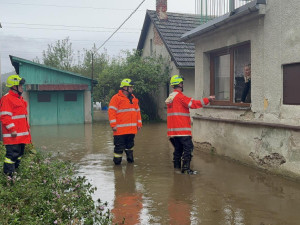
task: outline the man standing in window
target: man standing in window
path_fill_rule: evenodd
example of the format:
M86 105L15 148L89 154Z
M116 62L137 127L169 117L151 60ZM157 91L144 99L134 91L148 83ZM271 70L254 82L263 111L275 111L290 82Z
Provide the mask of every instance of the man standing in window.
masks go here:
M178 75L173 75L170 81L170 84L174 90L165 101L167 105L167 125L168 131L167 133L170 138L170 140L174 147L173 159L174 167L180 169L182 173L190 174L194 174L194 171L190 169L190 164L192 156L192 152L194 147L192 141L191 122L189 109L195 109L200 108L208 104L215 99L215 96L211 96L208 98L204 98L200 100L195 100L192 98L188 97L183 94L183 78ZM182 161L182 167L181 164L181 159Z
M129 79L124 79L121 83L119 92L115 95L110 100L108 112L110 125L113 131L115 149L114 147L114 156L113 160L116 166L117 165L121 164L123 151L125 151L127 158L127 162L132 163L134 162L133 151L135 133L142 128L142 123L139 104L138 103L138 99L132 94L133 90L133 82Z
M244 78L245 84L241 99L241 103L244 103L251 87L251 64L249 64L244 66Z
M9 92L1 98L0 105L0 118L2 125L3 138L3 142L6 148L6 153L4 163L4 173L11 177L19 165L21 158L24 153L25 145L31 143L31 138L29 126L27 119L28 112L27 111L27 102L22 98L23 88L22 86L26 81L18 75L12 75L7 78L6 86L10 88Z

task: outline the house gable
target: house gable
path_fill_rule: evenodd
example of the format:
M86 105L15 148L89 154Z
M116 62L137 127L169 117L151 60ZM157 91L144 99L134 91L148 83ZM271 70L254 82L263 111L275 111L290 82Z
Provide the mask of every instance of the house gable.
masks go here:
M199 15L186 14L172 13L167 13L169 19L165 20L159 20L156 12L157 11L147 10L145 19L142 31L138 45L137 49L141 50L144 48L147 35L151 26L151 21L155 27L154 34L154 42L160 44L159 41L161 40L165 46L172 60L178 68L194 68L194 56L195 48L193 43L186 43L179 41L179 38L186 32L193 29L201 24L201 19ZM160 38L159 40L158 35Z

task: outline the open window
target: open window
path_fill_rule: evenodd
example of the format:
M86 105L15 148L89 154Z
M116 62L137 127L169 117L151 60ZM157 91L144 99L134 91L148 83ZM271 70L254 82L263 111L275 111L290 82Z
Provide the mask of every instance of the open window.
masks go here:
M211 104L218 105L249 105L251 102L251 58L250 43L246 43L238 46L228 47L225 49L217 50L210 54L210 73L211 87L210 85L211 95L216 95L216 100Z

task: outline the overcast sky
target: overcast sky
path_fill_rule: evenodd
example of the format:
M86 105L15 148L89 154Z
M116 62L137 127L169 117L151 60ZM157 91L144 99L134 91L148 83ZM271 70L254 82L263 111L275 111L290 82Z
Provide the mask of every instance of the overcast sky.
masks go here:
M41 59L42 51L47 49L47 45L55 43L55 41L64 39L69 36L74 51L85 49L91 49L94 43L99 47L103 44L106 39L114 32L137 7L143 0L53 0L49 1L39 0L0 0L0 21L2 25L0 29L1 74L3 74L14 70L9 59L9 55L11 55L31 60L37 57ZM123 50L136 48L144 21L145 13L147 9L155 10L156 0L146 0L138 10L110 40L104 47L98 51L102 52L106 49L109 55L116 56ZM195 13L195 0L168 0L168 12L191 13Z

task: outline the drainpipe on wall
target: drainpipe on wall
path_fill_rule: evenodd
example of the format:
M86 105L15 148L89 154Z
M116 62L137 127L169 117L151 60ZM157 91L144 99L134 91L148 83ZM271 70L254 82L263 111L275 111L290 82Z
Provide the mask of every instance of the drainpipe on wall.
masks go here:
M230 1L229 4L229 8L230 12L234 11L235 9L235 0L228 0Z
M168 19L167 14L167 0L156 0L156 12L159 19L160 20L166 20Z

